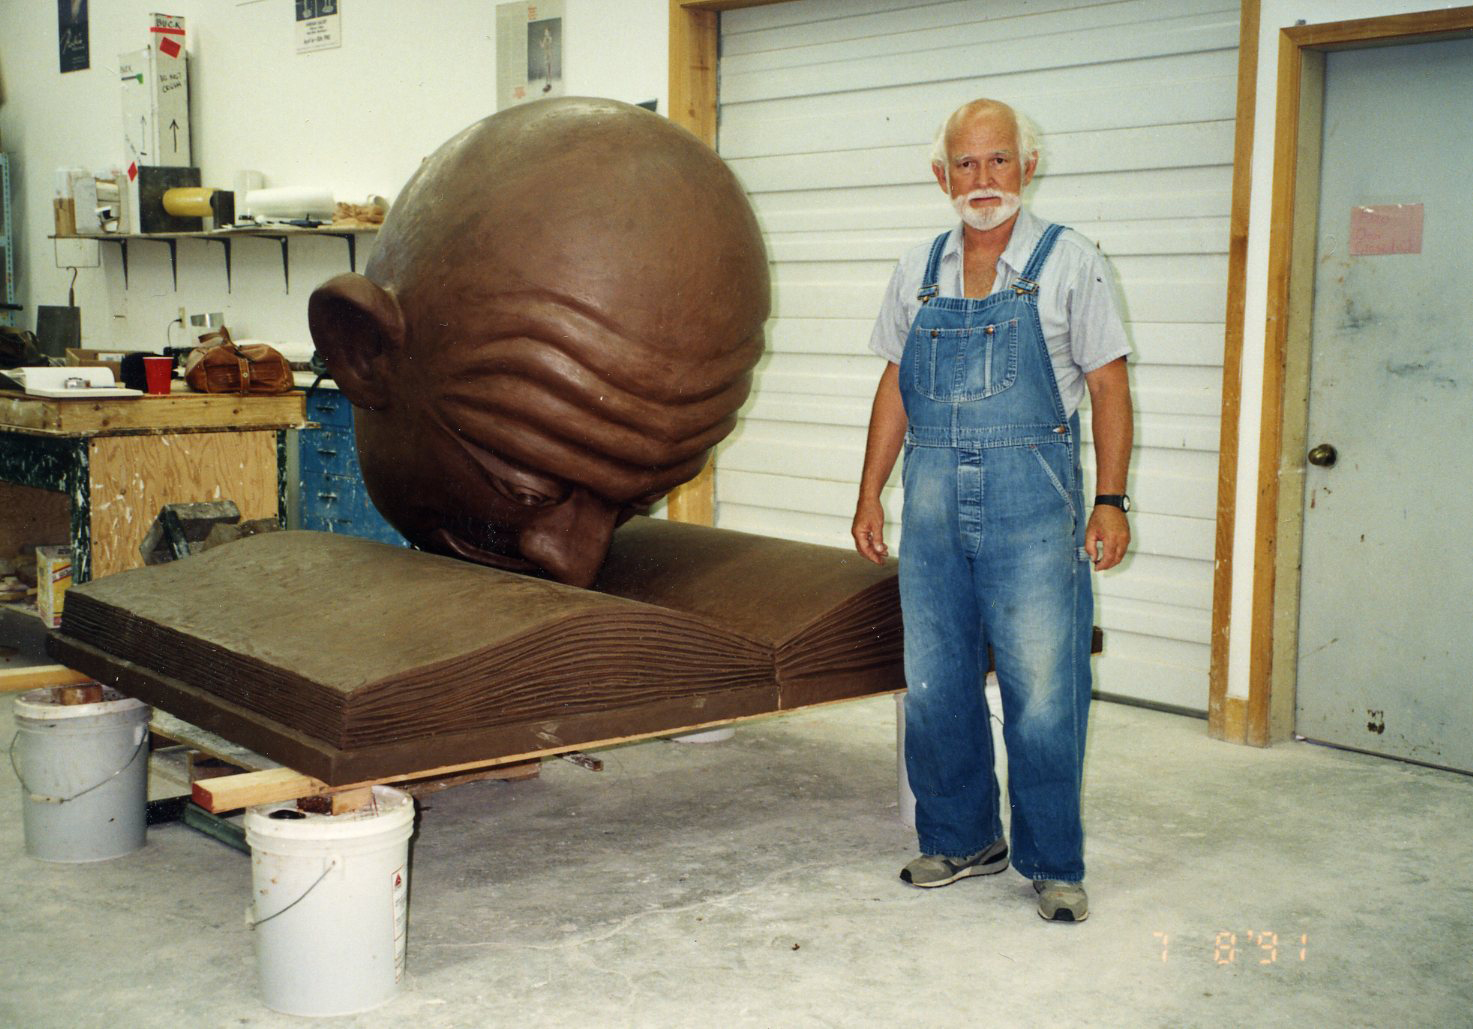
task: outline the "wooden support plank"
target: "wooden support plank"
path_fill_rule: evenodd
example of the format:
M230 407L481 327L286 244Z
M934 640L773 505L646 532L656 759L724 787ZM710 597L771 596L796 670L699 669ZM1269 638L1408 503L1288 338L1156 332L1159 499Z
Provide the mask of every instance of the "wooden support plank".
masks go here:
M45 687L79 685L94 682L92 677L58 664L13 667L14 668L0 668L0 692L16 692Z
M416 799L459 785L490 780L516 782L538 778L540 774L541 760L508 765L502 765L480 770L396 784Z
M542 758L559 756L572 750L593 750L651 739L678 736L780 716L784 711L768 711L757 714L694 723L681 727L600 739L581 744L579 748L553 747L481 761L465 762L384 778L333 786L313 777L283 767L223 777L193 784L193 801L207 811L218 812L374 785L402 785L407 789L411 783L470 772L476 778L501 778L511 780L532 777ZM859 699L852 697L802 705L803 710L814 710ZM469 775L461 781L474 781ZM1096 643L1101 638L1096 630Z
M468 774L452 775L466 766L454 766L339 787L334 787L312 777L284 768L275 768L199 781L192 784L192 800L199 806L213 813L307 798L357 793L376 785L404 785L413 794L420 785L441 789L462 783L494 778L516 780L536 777L539 761L523 761L518 763L483 766Z
M242 770L255 771L281 767L279 763L163 711L155 708L150 721L150 730L156 735L188 747L212 759Z
M216 813L264 804L279 803L304 797L329 793L333 788L321 781L286 768L274 768L199 781L190 785L193 802L211 813Z

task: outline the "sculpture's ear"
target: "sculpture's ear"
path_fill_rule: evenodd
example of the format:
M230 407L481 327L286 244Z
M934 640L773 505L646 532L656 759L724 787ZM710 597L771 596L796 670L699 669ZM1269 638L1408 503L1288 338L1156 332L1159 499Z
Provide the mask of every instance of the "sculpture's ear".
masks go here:
M317 288L310 297L308 311L310 332L317 350L321 353L341 391L355 406L378 410L388 407L391 394L389 355L405 343L404 316L394 295L364 276L356 273L338 275Z

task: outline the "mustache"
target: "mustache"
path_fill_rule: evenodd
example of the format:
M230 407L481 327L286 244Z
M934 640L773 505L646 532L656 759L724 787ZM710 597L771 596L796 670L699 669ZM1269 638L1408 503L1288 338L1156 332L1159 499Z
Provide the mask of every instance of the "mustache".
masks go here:
M1017 194L995 189L979 188L971 191L964 196L957 198L958 202L968 202L974 199L988 199L993 198L1010 201L1016 198Z

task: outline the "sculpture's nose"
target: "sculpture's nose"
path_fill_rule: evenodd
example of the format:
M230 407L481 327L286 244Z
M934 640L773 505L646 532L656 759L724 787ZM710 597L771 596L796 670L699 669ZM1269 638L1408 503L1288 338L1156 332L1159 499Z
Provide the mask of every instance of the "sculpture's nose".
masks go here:
M519 535L519 547L522 557L538 566L559 582L585 588L592 585L604 560L615 525L618 509L584 490L576 488L563 503L544 509L522 528Z

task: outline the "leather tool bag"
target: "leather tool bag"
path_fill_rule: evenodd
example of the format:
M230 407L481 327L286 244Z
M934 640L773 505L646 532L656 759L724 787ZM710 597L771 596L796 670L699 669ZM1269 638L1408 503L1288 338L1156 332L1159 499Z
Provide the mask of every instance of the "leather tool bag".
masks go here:
M185 378L189 385L198 392L267 395L289 392L295 387L289 363L279 351L266 344L238 345L231 340L228 329L222 328L201 338L201 345L190 352L185 365Z

